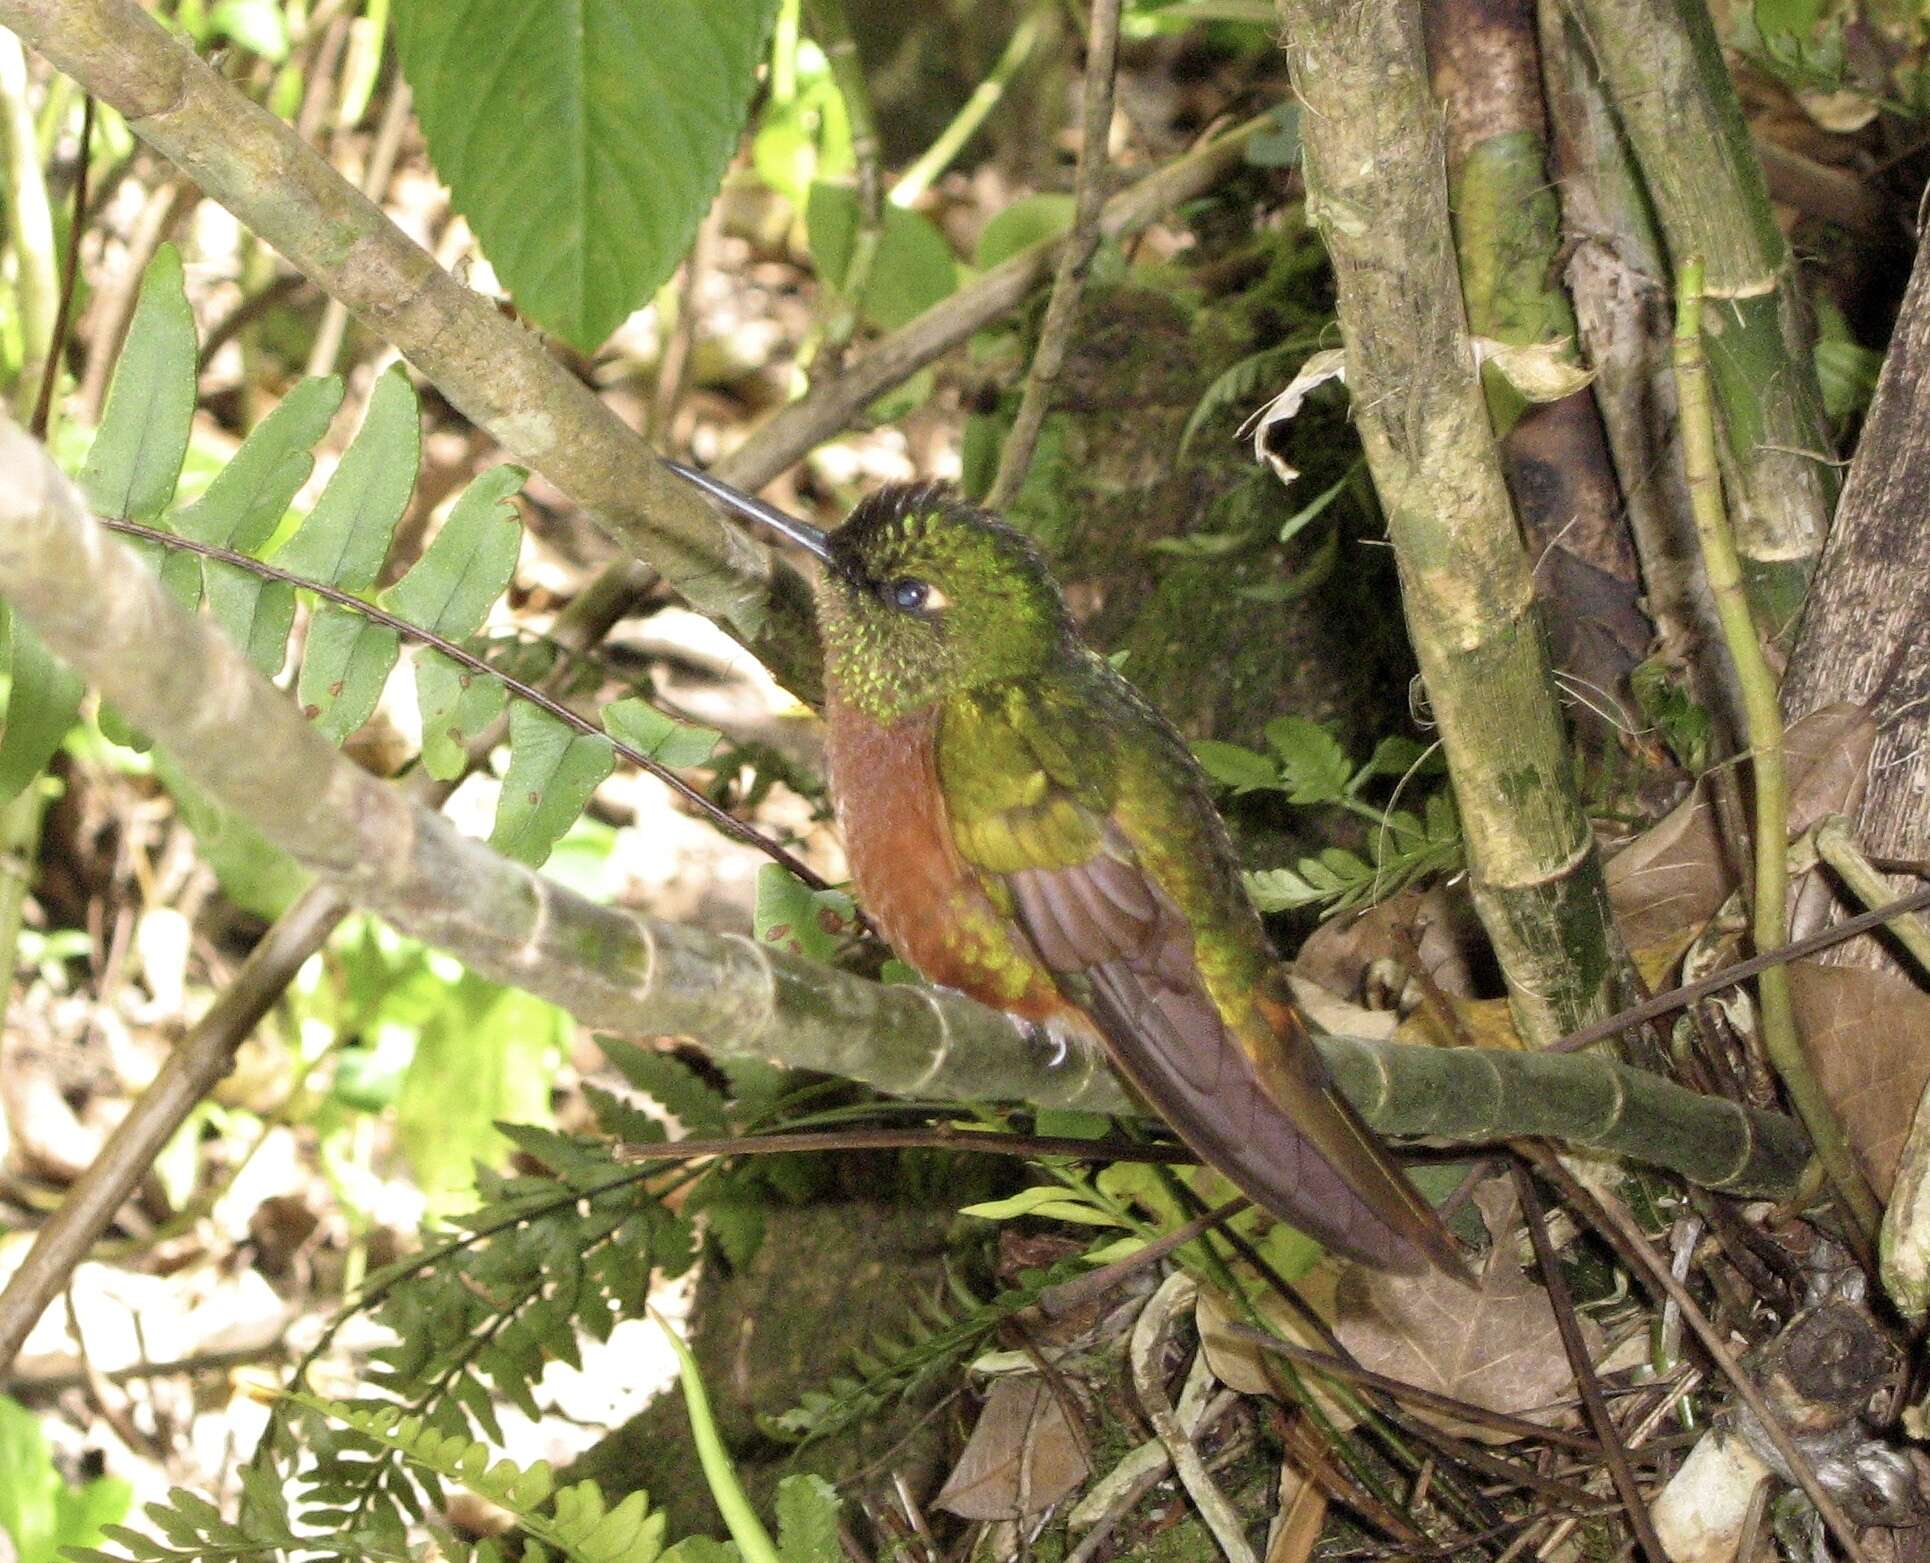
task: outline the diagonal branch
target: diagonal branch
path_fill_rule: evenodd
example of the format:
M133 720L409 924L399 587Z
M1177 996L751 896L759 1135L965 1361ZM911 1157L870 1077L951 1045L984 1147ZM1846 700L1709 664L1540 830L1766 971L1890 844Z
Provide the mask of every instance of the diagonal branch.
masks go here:
M33 440L0 420L0 590L56 651L98 683L110 701L177 755L191 779L323 877L331 903L318 917L339 916L340 898L364 904L413 935L452 951L478 972L553 1000L588 1025L632 1036L683 1034L720 1057L755 1057L847 1076L892 1093L1132 1112L1131 1101L1096 1056L1049 1057L1005 1018L953 993L872 983L774 948L600 907L505 859L343 757L208 624L181 611L155 577L85 513L81 498ZM1786 1194L1808 1154L1791 1121L1707 1098L1602 1059L1332 1042L1325 1053L1341 1087L1378 1128L1486 1139L1521 1133L1571 1135L1615 1152L1649 1157L1716 1186ZM0 1309L0 1363L5 1361L39 1309L11 1286ZM218 1048L200 1060L189 1089L204 1090L226 1061ZM92 1183L109 1213L109 1183Z

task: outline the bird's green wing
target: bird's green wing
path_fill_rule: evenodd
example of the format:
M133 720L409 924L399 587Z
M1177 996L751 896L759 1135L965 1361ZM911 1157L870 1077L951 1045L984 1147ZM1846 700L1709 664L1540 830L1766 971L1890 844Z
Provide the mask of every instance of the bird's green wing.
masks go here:
M1384 1268L1412 1271L1433 1260L1458 1269L1458 1253L1432 1212L1333 1087L1285 991L1263 931L1239 884L1234 853L1184 742L1101 663L1066 684L979 691L947 703L938 734L939 777L960 856L978 871L995 903L1012 917L1065 994L1094 1020L1120 1069L1191 1147L1268 1210L1341 1252Z

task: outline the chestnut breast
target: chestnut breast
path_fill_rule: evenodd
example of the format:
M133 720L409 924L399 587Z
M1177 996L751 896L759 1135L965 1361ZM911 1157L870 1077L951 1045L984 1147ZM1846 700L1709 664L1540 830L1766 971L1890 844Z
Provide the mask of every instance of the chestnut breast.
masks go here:
M828 766L837 815L859 900L900 956L931 981L959 990L991 1006L1037 1021L1061 1015L1072 1009L1011 920L997 907L978 876L957 854L938 779L935 748L939 713L936 705L883 724L838 701L834 692L826 706Z

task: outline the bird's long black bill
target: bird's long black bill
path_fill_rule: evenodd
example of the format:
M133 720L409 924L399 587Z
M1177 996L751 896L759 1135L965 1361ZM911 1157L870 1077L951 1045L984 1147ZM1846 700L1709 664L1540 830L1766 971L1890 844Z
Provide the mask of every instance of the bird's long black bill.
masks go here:
M710 475L668 458L660 458L666 468L716 501L737 518L761 524L802 547L827 564L833 562L828 540L824 531Z

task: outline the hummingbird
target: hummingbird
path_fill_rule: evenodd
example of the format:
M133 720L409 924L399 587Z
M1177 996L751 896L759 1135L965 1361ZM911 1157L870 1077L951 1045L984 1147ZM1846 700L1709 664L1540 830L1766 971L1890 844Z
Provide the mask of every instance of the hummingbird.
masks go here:
M1102 1046L1117 1070L1195 1153L1265 1210L1341 1254L1389 1272L1465 1271L1458 1249L1436 1214L1331 1082L1241 880L1235 851L1188 744L1110 663L1084 643L1039 552L1024 534L934 484L885 486L827 532L698 470L665 463L737 518L761 524L811 553L821 566L815 597L826 660L825 732L830 787L857 897L896 951L926 978L1017 1017L1057 1046Z

